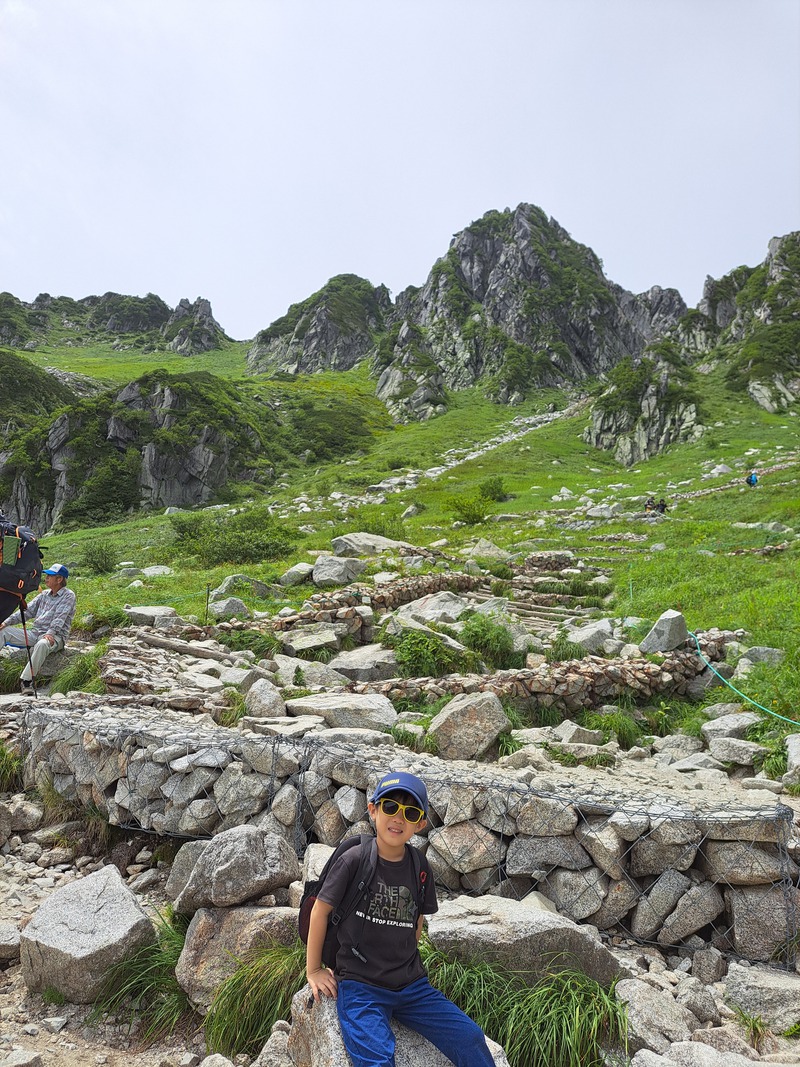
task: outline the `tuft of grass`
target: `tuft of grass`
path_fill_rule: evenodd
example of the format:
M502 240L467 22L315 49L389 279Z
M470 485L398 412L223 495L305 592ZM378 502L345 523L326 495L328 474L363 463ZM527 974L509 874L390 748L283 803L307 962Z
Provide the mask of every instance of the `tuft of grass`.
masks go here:
M389 732L396 743L417 752L424 750L424 745L425 735L418 735L408 730L403 724L392 726Z
M18 692L20 688L20 676L23 666L22 661L5 658L0 658L0 694L8 694Z
M254 948L240 960L234 973L219 985L205 1019L206 1049L230 1057L245 1054L251 1057L257 1056L269 1037L272 1027L277 1020L289 1018L292 997L305 983L305 945L298 939L288 946L272 940Z
M467 620L461 633L461 641L466 647L480 655L490 668L496 670L520 668L524 665L525 654L514 650L513 636L507 628L491 616L475 614Z
M575 754L570 752L565 752L546 741L542 747L547 755L550 759L565 766L572 767L577 766L580 762Z
M515 738L509 733L502 733L498 739L498 754L500 758L518 751L524 747L523 742Z
M607 767L614 766L616 761L612 753L604 752L599 752L586 757L580 762L585 766L592 768Z
M732 1005L737 1020L744 1029L749 1043L759 1054L763 1049L768 1039L773 1036L771 1031L761 1015L753 1015L736 1005Z
M383 636L383 645L394 648L401 677L435 677L456 672L463 668L465 657L449 647L433 633L408 629L396 637Z
M488 1036L502 1045L512 1067L528 1067L533 1064L546 1064L550 1067L599 1067L606 1062L605 1050L627 1051L627 1017L625 1007L614 999L613 986L608 990L582 973L569 970L547 974L527 985L522 975L483 960L464 961L453 959L434 947L424 936L419 946L431 982L476 1021Z
M228 631L217 635L219 641L233 651L241 651L250 650L256 655L257 659L269 659L282 648L281 643L273 633L246 629Z
M107 974L105 989L96 1002L89 1018L90 1022L99 1022L104 1015L127 1016L129 1028L138 1022L141 1027L139 1038L143 1045L149 1045L171 1034L191 1020L194 1014L186 994L177 982L175 968L184 945L189 919L175 915L169 907L165 912L156 914L156 940L154 944L145 946L113 966Z
M602 731L604 743L615 737L621 748L626 750L636 745L642 736L642 730L640 724L630 715L622 710L606 714L592 713L584 713L579 718L580 724L589 729Z
M100 677L100 670L99 661L107 650L108 641L101 641L92 651L76 656L55 676L51 684L51 693L66 693L73 690L102 694L106 692L105 687Z
M232 691L227 694L227 706L220 712L217 720L221 726L232 728L236 727L246 712L246 707L245 698L239 691Z
M122 831L110 824L106 813L92 803L85 807L76 801L63 797L54 787L52 779L48 777L38 788L38 794L43 806L43 826L49 826L63 822L81 822L81 828L72 835L69 841L65 841L65 847L80 847L81 850L96 854L107 852L116 838Z
M23 790L23 778L22 774L23 762L21 757L4 743L0 741L0 792L18 792Z
M54 986L47 986L42 993L42 999L45 1004L53 1006L60 1006L66 1003L66 999L63 993Z
M580 645L571 641L565 628L560 627L550 646L545 652L546 662L551 663L584 658L586 654L585 649Z

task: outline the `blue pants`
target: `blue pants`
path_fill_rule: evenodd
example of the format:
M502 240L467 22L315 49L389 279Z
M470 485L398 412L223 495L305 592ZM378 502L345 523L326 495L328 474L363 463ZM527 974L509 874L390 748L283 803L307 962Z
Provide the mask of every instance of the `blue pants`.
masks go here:
M424 1036L458 1067L494 1067L494 1060L487 1047L482 1030L463 1012L423 977L401 990L394 991L351 980L340 981L338 985L337 1007L344 1044L354 1067L395 1067L395 1037L388 1023L392 1018Z

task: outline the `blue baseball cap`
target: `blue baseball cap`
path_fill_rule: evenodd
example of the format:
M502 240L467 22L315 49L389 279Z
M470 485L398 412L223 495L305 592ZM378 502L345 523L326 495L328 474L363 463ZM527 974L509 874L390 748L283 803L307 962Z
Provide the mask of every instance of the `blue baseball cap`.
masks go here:
M400 791L408 793L417 801L425 814L428 809L428 796L426 786L421 779L407 772L399 771L387 772L379 782L372 797L373 803L377 803L382 797L388 794Z
M45 574L62 577L66 581L69 576L69 570L65 565L59 564L53 564L52 566L44 570L43 573Z

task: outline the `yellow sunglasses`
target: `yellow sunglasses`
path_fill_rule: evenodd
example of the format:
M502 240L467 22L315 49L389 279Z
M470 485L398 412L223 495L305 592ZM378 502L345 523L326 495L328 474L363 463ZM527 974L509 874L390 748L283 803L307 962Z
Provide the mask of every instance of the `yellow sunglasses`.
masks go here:
M400 811L405 821L411 824L417 824L424 818L424 811L417 806L411 805L405 805L391 799L384 798L379 801L379 807L383 814L387 816L394 816Z

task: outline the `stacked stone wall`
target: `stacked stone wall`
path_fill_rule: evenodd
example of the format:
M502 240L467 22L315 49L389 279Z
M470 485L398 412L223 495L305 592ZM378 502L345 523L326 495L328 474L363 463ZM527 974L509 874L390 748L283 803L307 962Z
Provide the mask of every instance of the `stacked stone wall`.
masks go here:
M430 825L417 842L426 852L442 890L521 897L536 889L554 902L562 914L608 932L662 945L713 943L718 948L751 960L792 959L798 933L798 845L791 839L792 811L776 802L757 807L717 808L702 795L695 804L586 786L543 791L494 766L454 764L397 750L388 737L385 744L356 744L347 731L331 731L299 740L254 735L122 697L88 698L83 709L55 701L27 708L24 719L25 774L29 787L51 780L60 794L105 812L111 823L184 838L207 837L238 824L252 823L282 834L301 855L310 840L333 845L347 835L367 830L367 801L380 774L405 765L426 779L430 796Z

